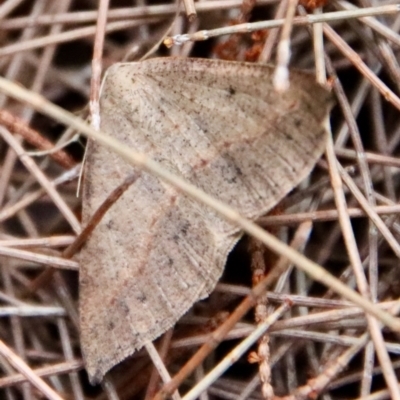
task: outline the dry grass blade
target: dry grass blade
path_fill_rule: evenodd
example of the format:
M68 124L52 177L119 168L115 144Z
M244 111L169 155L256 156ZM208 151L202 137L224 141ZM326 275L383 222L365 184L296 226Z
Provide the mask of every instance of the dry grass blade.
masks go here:
M174 0L158 3L141 0L134 7L128 0L78 1L38 1L4 0L0 6L0 332L0 398L15 399L161 399L172 395L176 398L269 400L319 398L399 399L399 263L400 248L399 198L400 104L399 81L400 7L392 1L301 0L297 1L261 0L188 1L178 9ZM310 176L256 225L142 155L101 134L98 102L102 75L108 67L127 58L137 60L160 42L174 15L180 15L167 44L186 44L182 46L155 48L157 57L176 54L243 61L276 60L284 70L290 57L289 66L316 71L319 82L327 74L338 102L330 120L332 141ZM248 236L239 242L229 257L222 279L207 299L197 302L164 337L151 343L111 370L100 386L90 386L82 357L77 308L79 260L73 257L86 238L141 174L134 174L109 196L87 227L81 225L81 199L76 196L84 140L65 145L77 131L116 151L129 162L157 176L210 207L260 241L257 246L248 246ZM285 310L287 300L291 305L258 342L255 333L262 334L270 320ZM279 40L282 36L286 51L279 56ZM163 279L164 269L156 272L158 280ZM251 265L258 258L256 273ZM186 14L197 17L190 22Z

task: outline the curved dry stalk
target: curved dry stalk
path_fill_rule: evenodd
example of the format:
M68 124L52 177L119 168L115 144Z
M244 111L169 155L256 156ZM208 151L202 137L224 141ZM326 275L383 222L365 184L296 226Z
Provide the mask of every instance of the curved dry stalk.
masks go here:
M400 331L400 321L368 301L344 285L318 265L280 241L250 221L243 218L233 209L209 196L199 189L167 171L157 163L150 159L144 154L136 153L127 148L114 139L91 128L82 120L49 102L41 96L30 92L12 83L4 78L0 78L0 90L10 96L26 102L39 111L48 115L86 135L112 150L128 162L146 171L154 174L166 182L181 190L192 198L205 204L213 209L230 222L239 226L242 230L258 239L273 251L284 256L315 279L336 291L344 297L358 305L366 311L377 318L383 323L395 331Z

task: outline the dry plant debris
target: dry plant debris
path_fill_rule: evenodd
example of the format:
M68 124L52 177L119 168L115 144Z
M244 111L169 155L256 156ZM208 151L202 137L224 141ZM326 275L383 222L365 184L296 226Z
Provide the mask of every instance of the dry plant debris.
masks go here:
M338 103L331 117L331 136L324 156L307 180L285 198L274 213L262 217L258 223L281 241L290 245L293 251L276 255L262 245L249 246L244 238L230 255L221 281L207 299L197 303L169 332L112 370L100 386L90 386L80 352L78 305L78 260L75 253L88 234L81 234L80 200L76 195L84 139L61 148L77 131L33 110L48 104L37 100L35 107L0 93L0 188L1 254L0 397L8 399L94 399L161 399L170 395L175 398L228 399L385 398L400 399L398 319L390 319L387 314L398 315L400 290L398 202L400 71L398 63L400 18L395 2L360 0L352 2L329 0L323 10L313 9L314 15L347 11L334 22L331 16L318 25L293 1L264 0L244 7L249 24L271 20L271 26L254 25L255 30L263 29L264 47L253 49L252 58L275 61L278 47L289 38L279 31L280 18L290 22L290 53L277 58L284 67L290 54L290 66L316 71L319 82L326 71ZM241 0L195 2L197 18L190 23L184 13L177 15L175 3L143 3L95 1L7 0L0 5L0 62L2 92L6 81L15 82L84 119L90 115L92 129L97 129L101 70L121 60L137 60L163 39L167 30L172 38L184 38L182 46L156 47L151 56L171 55L213 57L224 39L211 33L217 28L229 35L232 20L240 21ZM323 266L325 270L382 309L382 318L375 312L376 319L296 267L308 259ZM230 51L240 62L252 48L251 35L243 33ZM199 43L189 40L196 31L202 32L193 38L214 37ZM31 151L47 150L45 157L35 157ZM368 10L368 15L353 18L359 10ZM49 141L56 146L54 154L48 153ZM293 19L289 16L288 5L297 11ZM188 3L188 15L193 16L193 4ZM273 241L269 247L287 250ZM393 328L388 328L377 322L381 318ZM296 259L294 249L306 256Z

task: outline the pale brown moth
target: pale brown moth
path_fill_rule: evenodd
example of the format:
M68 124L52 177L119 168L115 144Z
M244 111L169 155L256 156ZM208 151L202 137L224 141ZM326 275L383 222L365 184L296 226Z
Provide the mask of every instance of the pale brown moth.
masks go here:
M107 71L101 94L101 129L137 151L145 153L168 169L239 211L245 217L255 219L266 213L309 174L324 151L327 135L323 125L332 103L332 94L316 83L312 74L291 70L289 91L278 93L272 87L273 66L201 59L158 58L136 63L116 64ZM83 248L80 258L80 297L81 343L88 373L92 382L99 382L110 368L170 328L194 303L210 294L221 275L229 252L241 236L241 231L204 206L192 200L150 174L143 172L138 179L109 210ZM116 186L135 169L108 150L90 141L88 148L83 196L83 220L84 224Z

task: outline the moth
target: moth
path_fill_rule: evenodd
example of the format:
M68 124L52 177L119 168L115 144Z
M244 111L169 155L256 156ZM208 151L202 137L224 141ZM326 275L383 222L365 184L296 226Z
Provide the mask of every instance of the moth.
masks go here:
M266 213L309 174L324 151L327 135L324 124L332 104L332 95L308 73L291 70L289 91L278 93L272 87L273 66L259 64L188 58L155 58L143 62L116 64L107 71L101 94L101 130L118 139L128 147L146 154L166 168L239 211L241 215L253 220ZM142 172L137 180L108 211L80 253L80 307L81 343L87 370L92 383L99 382L110 368L170 328L197 301L209 295L221 276L228 254L243 233L237 227L227 222L211 209L190 199L174 188L148 173ZM83 224L87 221L114 188L136 169L93 141L88 144L83 197Z

